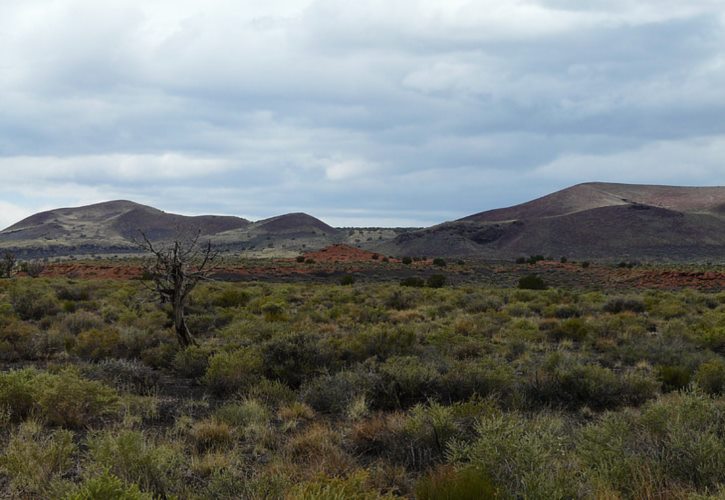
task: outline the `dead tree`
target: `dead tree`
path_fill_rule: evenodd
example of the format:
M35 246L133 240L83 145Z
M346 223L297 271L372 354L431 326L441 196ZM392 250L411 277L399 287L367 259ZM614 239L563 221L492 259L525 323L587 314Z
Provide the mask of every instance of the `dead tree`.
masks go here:
M194 237L185 241L177 238L170 244L155 246L143 232L143 241L139 243L142 248L153 255L153 261L145 267L145 274L153 281L154 289L158 296L160 304L170 304L174 328L179 344L184 347L197 344L186 323L185 312L190 294L198 283L209 278L218 257L218 252L213 251L210 242L205 245L199 245L200 231Z

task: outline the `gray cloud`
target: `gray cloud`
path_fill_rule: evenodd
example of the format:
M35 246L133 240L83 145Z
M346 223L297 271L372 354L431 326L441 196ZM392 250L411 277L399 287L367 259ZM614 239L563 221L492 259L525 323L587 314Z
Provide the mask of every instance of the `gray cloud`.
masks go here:
M4 5L0 28L0 169L6 181L0 187L0 226L40 209L123 197L186 213L221 212L259 218L301 209L337 224L429 224L520 201L579 181L602 180L684 184L725 184L725 167L719 164L724 141L725 9L719 1L631 0L592 1L412 0L345 2L338 0L270 0L262 2L167 0L154 1L31 0Z

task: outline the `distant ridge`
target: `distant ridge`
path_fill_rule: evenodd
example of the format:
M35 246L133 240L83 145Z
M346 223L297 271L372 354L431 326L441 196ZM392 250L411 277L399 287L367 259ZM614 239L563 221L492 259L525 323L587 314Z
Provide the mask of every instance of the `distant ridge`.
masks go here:
M687 187L594 182L576 185L516 206L486 211L426 229L404 234L380 246L380 250L400 255L441 255L474 256L497 259L536 254L601 259L646 259L683 261L710 259L722 259L725 255L725 187Z
M56 209L32 215L0 232L0 249L11 250L23 258L137 253L139 249L136 243L142 232L153 241L164 242L183 235L199 233L222 250L245 253L251 256L292 256L304 251L316 250L337 243L343 243L354 237L333 227L310 215L303 213L291 213L265 219L254 223L240 217L207 215L190 217L166 212L127 200L117 200L80 207ZM367 229L365 241L358 246L391 239L399 233L386 229Z
M191 217L168 213L129 201L121 200L74 208L64 208L35 214L0 232L0 248L14 251L22 258L57 256L131 253L139 251L134 241L142 231L155 241L169 240L179 234L198 231L220 249L252 256L288 257L342 243L390 256L463 256L487 259L505 259L538 254L560 258L696 261L725 259L725 187L688 187L591 182L573 186L519 205L481 212L461 219L418 230L371 228L335 228L306 213L291 213L253 222L237 217L211 215Z

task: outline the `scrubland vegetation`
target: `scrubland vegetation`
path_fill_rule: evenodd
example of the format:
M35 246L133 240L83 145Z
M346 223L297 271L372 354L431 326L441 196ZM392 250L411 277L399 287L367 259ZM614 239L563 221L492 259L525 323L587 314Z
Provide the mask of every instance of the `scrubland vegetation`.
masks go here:
M0 496L80 499L219 498L358 499L410 497L425 499L532 498L723 498L725 488L725 293L644 291L618 292L514 289L469 285L437 288L379 284L201 284L192 294L187 319L199 345L179 348L168 315L139 282L17 278L0 282Z

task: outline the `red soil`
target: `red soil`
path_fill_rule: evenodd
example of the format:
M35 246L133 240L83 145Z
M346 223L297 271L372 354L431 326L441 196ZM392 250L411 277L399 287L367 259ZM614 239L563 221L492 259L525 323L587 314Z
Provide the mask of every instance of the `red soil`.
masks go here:
M305 258L314 260L316 262L326 262L330 263L339 262L376 262L374 261L382 262L384 256L376 253L364 250L343 244L335 244L317 251L309 252L305 254ZM397 260L388 258L390 262L397 262Z

